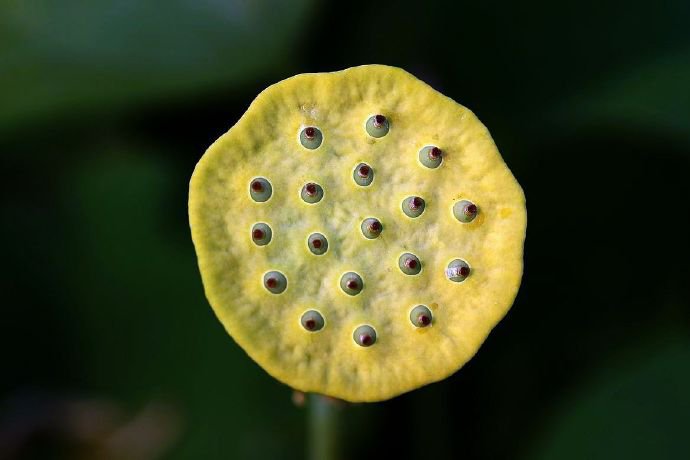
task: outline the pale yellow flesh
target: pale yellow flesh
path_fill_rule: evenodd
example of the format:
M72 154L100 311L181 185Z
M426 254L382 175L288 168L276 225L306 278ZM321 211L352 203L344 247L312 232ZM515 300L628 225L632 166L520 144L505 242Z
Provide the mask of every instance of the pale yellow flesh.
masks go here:
M260 94L236 125L209 148L195 169L190 186L189 211L192 234L207 298L229 333L246 352L270 374L294 388L354 401L382 401L450 375L470 359L511 305L518 290L522 273L526 215L524 194L500 156L489 133L471 112L399 68L369 65L332 73L298 75L273 85ZM459 223L452 214L453 203L464 198L477 204L481 212L472 223ZM250 180L260 176L270 180L274 193L269 201L257 204L249 196ZM449 281L445 275L446 264L457 257L468 261L472 273L462 284ZM263 287L264 272L278 269L288 277L288 290L276 296ZM418 150L427 145L436 145L444 151L442 166L430 170L418 162ZM378 140L365 132L365 121L373 114L384 114L390 121L390 133ZM359 273L364 281L364 290L357 296L346 295L339 287L340 276L349 270ZM299 143L299 133L305 126L316 126L323 132L323 143L317 150L307 150ZM411 309L421 303L433 310L433 326L416 329L408 318ZM358 346L351 337L355 328L364 323L375 327L379 339L369 348ZM299 323L303 311L318 309L327 321L323 331L307 332ZM417 277L403 274L398 267L398 257L408 251L420 257L423 269ZM267 222L273 229L272 243L260 248L251 241L251 227L255 222ZM424 198L427 208L419 218L411 219L402 212L401 202L412 194ZM373 166L375 181L368 187L357 186L351 173L360 161ZM385 228L379 238L370 241L361 234L360 222L367 217L378 217ZM301 201L300 190L308 182L316 182L324 188L324 199L315 205ZM318 257L307 248L307 236L316 231L328 237L328 252Z

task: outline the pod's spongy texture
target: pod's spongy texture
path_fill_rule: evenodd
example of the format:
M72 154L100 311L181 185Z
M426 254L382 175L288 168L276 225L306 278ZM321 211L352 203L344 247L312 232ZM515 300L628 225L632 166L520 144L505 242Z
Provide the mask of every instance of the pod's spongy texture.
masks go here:
M291 387L353 401L380 401L450 376L474 355L491 330L506 313L517 294L522 274L526 216L524 193L502 159L487 129L470 111L399 68L369 64L332 73L297 75L263 90L235 126L217 140L198 162L190 183L189 212L191 229L207 299L231 336L266 371ZM423 199L423 210L404 211L412 196ZM255 232L257 223L268 225L271 235ZM311 247L314 238L326 239L318 248ZM362 224L373 217L381 227ZM368 166L358 178L360 164Z

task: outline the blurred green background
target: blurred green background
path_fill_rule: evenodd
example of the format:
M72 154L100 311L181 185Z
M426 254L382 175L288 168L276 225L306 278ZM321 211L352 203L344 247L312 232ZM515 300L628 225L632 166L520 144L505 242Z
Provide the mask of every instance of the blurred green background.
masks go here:
M354 405L342 409L343 458L690 459L690 2L684 1L443 2L439 1L351 2L179 0L156 2L102 0L20 1L0 1L0 151L2 155L2 306L0 324L0 458L259 459L303 459L309 439L305 409L293 404L290 389L267 376L226 334L204 298L187 222L187 184L194 166L208 145L233 125L262 88L296 73L339 70L360 63L399 65L473 110L488 127L527 196L529 221L524 282L513 308L472 361L450 379L383 403Z

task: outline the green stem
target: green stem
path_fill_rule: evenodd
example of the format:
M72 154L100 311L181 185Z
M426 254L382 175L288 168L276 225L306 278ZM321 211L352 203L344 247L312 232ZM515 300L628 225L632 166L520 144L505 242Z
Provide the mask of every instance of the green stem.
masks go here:
M309 417L309 460L338 460L339 456L340 431L339 422L339 408L336 401L321 395L315 394L310 394L308 403Z

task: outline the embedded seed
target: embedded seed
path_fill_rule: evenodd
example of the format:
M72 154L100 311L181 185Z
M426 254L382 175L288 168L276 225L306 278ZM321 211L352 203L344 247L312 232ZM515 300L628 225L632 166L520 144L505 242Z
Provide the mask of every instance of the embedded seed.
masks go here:
M340 284L341 289L347 294L353 296L358 294L362 291L363 287L363 282L361 277L357 273L351 272L347 272L341 277Z
M441 163L443 157L441 149L435 146L424 146L419 152L418 156L420 163L428 168L434 169L438 167Z
M260 177L252 179L250 186L250 195L253 200L257 202L265 202L271 197L272 193L272 187L270 183L267 179Z
M322 144L323 136L321 132L318 128L309 126L303 129L300 133L300 142L302 145L304 147L311 150L316 149Z
M361 186L367 186L371 184L374 177L374 173L372 168L368 165L364 163L359 163L353 172L353 178L356 183Z
M303 314L300 320L301 324L307 331L314 332L320 331L325 326L325 321L322 315L318 311L314 310L309 310Z
M420 197L415 196L411 196L402 201L402 209L405 214L409 217L414 218L418 217L424 212L425 208L425 201Z
M453 207L453 213L456 219L461 222L466 223L473 221L476 217L478 213L478 208L475 204L470 201L466 200L462 200L455 203Z
M369 135L375 138L380 138L384 136L388 133L389 129L389 122L386 117L380 114L369 117L366 123L366 130Z
M418 257L413 254L409 253L403 253L399 258L399 267L402 272L408 275L416 275L420 273L421 269L421 263Z
M461 259L455 259L449 263L446 270L446 274L447 278L451 281L457 282L461 282L465 280L470 274L471 270L467 262Z
M357 327L353 333L353 340L359 345L363 347L368 347L372 345L376 342L377 338L377 334L374 328L368 325L362 325Z
M308 241L308 246L311 252L316 255L322 255L327 251L328 247L328 242L326 238L323 234L319 233L314 233L309 236Z
M369 239L374 239L378 237L381 233L383 229L381 222L375 218L365 218L361 224L361 230L364 236Z
M315 183L308 183L304 185L301 191L301 198L307 203L313 204L319 202L323 197L324 193L323 188L319 185Z
M272 238L272 232L271 227L264 223L255 223L252 228L252 234L251 232L253 242L259 246L263 246L268 244Z
M267 290L275 294L279 294L286 290L287 284L287 280L285 276L281 273L277 271L270 271L265 273L263 278L264 284Z
M422 305L418 305L411 310L409 318L413 325L417 327L426 327L431 325L433 317L431 312L428 307Z

